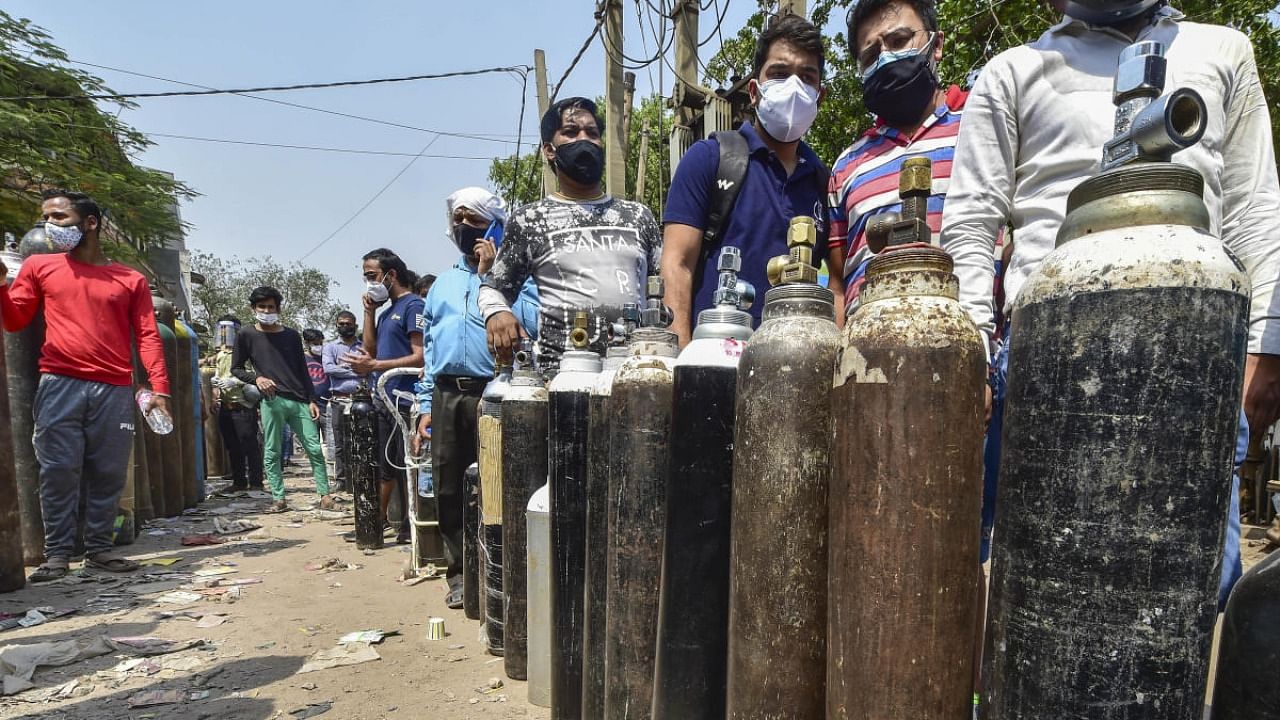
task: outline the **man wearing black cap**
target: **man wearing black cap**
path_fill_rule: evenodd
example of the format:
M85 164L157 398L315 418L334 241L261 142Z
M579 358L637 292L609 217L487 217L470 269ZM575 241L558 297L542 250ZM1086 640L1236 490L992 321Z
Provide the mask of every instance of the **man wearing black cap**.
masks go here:
M554 168L560 189L548 197L520 208L510 218L490 276L484 280L478 299L491 347L501 356L508 356L524 333L511 308L528 277L533 276L541 301L537 354L544 371L554 370L565 347L573 310L592 308L596 327L619 318L623 304L643 301L646 276L657 274L662 244L661 232L650 210L642 204L611 197L601 188L604 162L600 120L594 102L577 96L555 102L541 120L543 158ZM607 334L592 330L593 349L603 351Z

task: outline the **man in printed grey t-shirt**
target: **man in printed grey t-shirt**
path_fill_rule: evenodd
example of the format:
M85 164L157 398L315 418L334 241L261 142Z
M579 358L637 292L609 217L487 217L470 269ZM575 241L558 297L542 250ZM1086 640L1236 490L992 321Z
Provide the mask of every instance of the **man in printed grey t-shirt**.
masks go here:
M532 274L542 302L539 320L538 359L544 371L554 370L566 346L574 310L589 309L593 312L592 348L602 352L608 335L599 330L619 318L623 304L643 302L646 276L657 275L662 243L661 232L650 210L642 204L609 197L601 188L604 160L599 118L594 102L577 96L556 102L541 119L541 133L544 157L556 171L560 191L517 210L509 219L502 244L489 277L484 280L477 302L485 319L489 343L500 357L508 357L524 333L510 309L526 279Z

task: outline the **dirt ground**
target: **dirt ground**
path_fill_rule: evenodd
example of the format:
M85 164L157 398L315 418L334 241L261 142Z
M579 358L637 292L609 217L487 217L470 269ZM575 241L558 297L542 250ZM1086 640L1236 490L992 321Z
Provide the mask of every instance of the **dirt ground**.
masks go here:
M203 643L191 649L139 659L128 653L113 652L62 667L36 669L35 688L0 700L0 718L39 718L48 720L149 718L253 720L316 717L368 720L387 718L548 718L550 712L527 704L525 683L506 679L501 659L488 655L479 639L479 624L444 606L445 584L438 578L407 587L398 581L409 558L406 547L391 545L366 555L336 535L351 528L351 518L323 518L310 509L315 502L309 476L294 468L287 478L290 505L299 510L279 515L260 515L266 497L213 498L201 506L197 515L152 523L134 545L122 549L134 559L180 558L174 565L145 566L138 574L119 576L97 572L0 596L0 612L20 614L38 606L76 611L35 626L0 632L0 646L92 639L105 634L114 638L144 636ZM371 646L381 659L302 674L298 672L316 652L333 649L342 635L367 629L400 633ZM240 585L241 598L213 594L182 605L165 601L183 598L165 595L193 582L255 578L261 583ZM213 532L213 520L243 519L263 525L261 530L231 536L225 545L183 547L182 536ZM134 708L144 691L181 691L176 703ZM444 640L427 640L427 620L442 617L448 634ZM341 570L306 570L332 558ZM223 572L235 571L199 577L198 570ZM495 678L504 684L498 689L488 688ZM350 516L350 502L338 506Z

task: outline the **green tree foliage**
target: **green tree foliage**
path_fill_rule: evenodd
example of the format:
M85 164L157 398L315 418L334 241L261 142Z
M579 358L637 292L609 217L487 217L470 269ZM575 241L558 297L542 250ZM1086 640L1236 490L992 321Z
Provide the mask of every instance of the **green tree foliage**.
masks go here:
M540 153L529 153L518 157L514 155L503 158L494 158L491 164L488 176L493 191L502 196L512 208L532 202L542 197L540 164L541 160Z
M209 253L195 252L191 258L192 270L205 276L205 284L193 286L193 314L196 320L212 330L216 325L218 318L226 314L234 314L244 323L250 322L251 312L248 307L248 297L254 288L264 285L278 289L284 297L281 313L283 324L301 330L312 326L331 334L335 314L346 308L336 301L331 292L338 285L334 279L317 269L295 262L286 266L269 257L223 259Z
M939 25L945 36L944 58L940 71L944 82L968 86L988 60L1005 50L1034 40L1061 17L1043 0L939 0ZM871 126L872 118L864 107L846 35L845 15L853 0L817 0L812 7L811 20L827 30L827 95L819 117L805 139L829 163L862 132ZM1276 0L1174 0L1173 4L1195 22L1232 26L1249 36L1253 42L1259 71L1270 107L1273 129L1280 129L1280 30L1275 23ZM761 8L733 38L727 38L723 50L707 64L707 83L723 84L749 74L756 39L762 30L769 9L777 4L764 1Z
M159 244L183 230L173 208L177 200L194 196L192 189L160 172L141 167L133 159L150 144L145 136L124 124L89 99L0 101L0 230L23 234L38 216L41 190L61 187L89 193L104 207L115 230L144 249ZM0 97L51 96L66 97L113 92L100 79L67 65L68 57L42 28L0 10ZM127 256L129 248L116 242L113 253Z

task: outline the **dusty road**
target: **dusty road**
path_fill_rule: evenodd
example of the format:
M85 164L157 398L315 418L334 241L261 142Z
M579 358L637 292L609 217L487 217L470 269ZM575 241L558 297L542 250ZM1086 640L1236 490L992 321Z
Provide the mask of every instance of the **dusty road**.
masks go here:
M0 612L21 614L37 606L76 610L39 625L0 632L0 646L79 640L86 644L104 635L114 638L148 637L201 643L188 649L141 658L127 647L61 667L36 669L33 689L0 699L0 718L39 718L48 720L149 718L253 720L316 717L361 720L388 718L547 718L548 711L527 705L525 683L505 679L501 660L487 654L478 638L478 624L444 606L444 581L436 578L409 587L398 582L409 554L393 544L367 556L336 534L351 528L349 519L325 518L309 509L316 497L306 489L310 479L295 470L287 479L293 513L260 515L267 498L215 498L200 506L201 513L171 522L157 521L126 552L137 560L178 558L172 565L150 565L130 577L97 572L0 596ZM341 635L366 629L400 633L369 646L381 659L302 674L298 672L317 653L335 648ZM222 522L241 519L263 525L261 530L227 536L226 544L183 547L181 537L212 532L215 518ZM427 619L444 617L448 636L443 640L427 640ZM170 700L165 704L131 707L145 700ZM501 689L487 689L493 677L503 680ZM146 691L177 691L156 698ZM333 568L308 569L333 560ZM225 587L193 587L217 581ZM226 587L226 581L254 583ZM338 505L349 515L350 503Z

